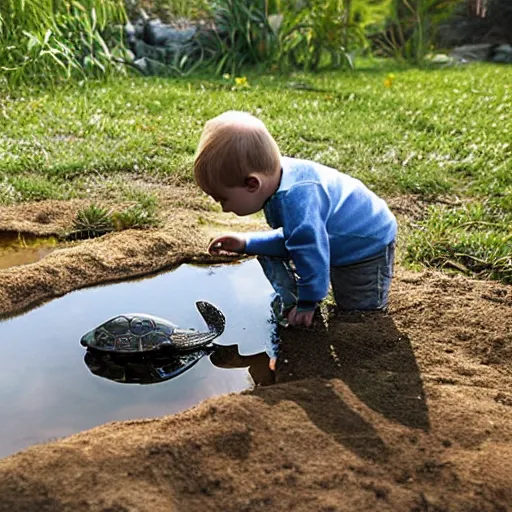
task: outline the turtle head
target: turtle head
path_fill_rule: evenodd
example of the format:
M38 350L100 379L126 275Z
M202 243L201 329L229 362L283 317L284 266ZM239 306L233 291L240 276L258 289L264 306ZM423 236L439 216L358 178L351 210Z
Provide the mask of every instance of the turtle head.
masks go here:
M95 349L110 351L116 350L116 339L122 336L126 336L129 332L129 319L124 316L118 316L111 319L92 330L88 332L81 338L80 342L82 346Z

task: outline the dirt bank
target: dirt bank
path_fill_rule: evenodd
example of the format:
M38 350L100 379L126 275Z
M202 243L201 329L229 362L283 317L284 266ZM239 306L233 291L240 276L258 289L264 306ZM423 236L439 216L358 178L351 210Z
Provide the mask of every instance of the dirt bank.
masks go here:
M0 511L246 511L280 510L307 511L512 511L512 287L448 276L433 272L411 273L398 268L388 315L329 315L313 330L285 330L274 385L210 400L184 413L154 420L111 423L47 445L37 446L0 461ZM15 312L33 303L94 283L160 270L186 260L205 259L204 248L217 219L198 202L185 208L169 201L161 228L145 232L129 231L65 248L32 265L0 271L0 302L2 313ZM46 234L69 221L77 207L74 203L49 203L26 208L25 221L37 226L37 207L59 220L44 223ZM258 226L251 221L232 229L251 229ZM21 223L24 217L13 209L12 218Z

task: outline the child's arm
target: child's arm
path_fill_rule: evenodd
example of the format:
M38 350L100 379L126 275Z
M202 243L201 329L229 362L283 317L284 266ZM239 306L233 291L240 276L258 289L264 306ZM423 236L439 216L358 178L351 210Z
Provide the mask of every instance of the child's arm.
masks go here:
M300 278L298 282L298 312L311 311L315 309L318 302L324 299L328 291L330 275L330 252L329 237L327 231L327 223L330 204L330 200L326 192L321 185L309 182L292 187L285 195L282 202L283 228L286 249L295 265L297 274Z
M253 232L244 234L246 242L245 252L248 254L284 258L289 257L285 244L283 230L281 228L273 230Z
M287 257L287 252L285 246L282 230L277 230L239 234L228 234L220 236L210 242L208 249L209 254L236 253L242 253L274 257Z

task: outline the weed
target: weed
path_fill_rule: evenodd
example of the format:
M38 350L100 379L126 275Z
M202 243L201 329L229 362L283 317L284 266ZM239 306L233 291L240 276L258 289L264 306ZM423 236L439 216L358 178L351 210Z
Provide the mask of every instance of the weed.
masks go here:
M110 232L114 229L112 218L112 210L92 203L87 207L79 211L76 216L73 223L73 231L69 234L69 238L75 239L90 238L98 237Z
M158 225L159 221L153 208L144 207L143 205L138 204L129 207L112 215L112 220L116 230L133 229L142 229Z

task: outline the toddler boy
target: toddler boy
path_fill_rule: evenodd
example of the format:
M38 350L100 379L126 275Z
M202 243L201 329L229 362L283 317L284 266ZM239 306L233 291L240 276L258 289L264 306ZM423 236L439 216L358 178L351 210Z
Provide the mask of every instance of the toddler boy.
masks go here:
M336 303L340 310L378 310L386 308L393 270L394 251L397 223L385 202L358 180L336 170L311 161L282 157L275 141L261 120L243 112L228 111L208 121L200 138L194 164L195 179L200 188L220 204L225 212L232 212L240 216L252 214L262 209L272 230L252 233L226 234L213 240L208 249L211 254L230 253L243 253L256 256L279 298L280 313L290 325L311 325L315 309L326 296L331 282Z

